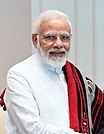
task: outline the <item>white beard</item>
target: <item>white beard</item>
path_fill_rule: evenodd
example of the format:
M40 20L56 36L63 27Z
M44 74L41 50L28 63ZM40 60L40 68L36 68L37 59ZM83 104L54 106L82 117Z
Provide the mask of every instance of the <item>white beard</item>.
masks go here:
M38 52L46 63L52 66L52 67L59 68L63 67L65 65L67 58L69 54L69 51L66 51L65 48L59 48L61 49L56 48L52 48L47 51L45 51L42 49L40 44L38 40L37 50ZM53 51L62 52L64 52L64 55L61 57L51 56L49 55L51 51L52 53Z

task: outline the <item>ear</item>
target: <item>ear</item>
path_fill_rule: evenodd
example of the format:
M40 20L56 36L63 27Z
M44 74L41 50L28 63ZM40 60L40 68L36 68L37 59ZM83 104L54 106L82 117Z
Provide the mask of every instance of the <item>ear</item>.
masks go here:
M32 34L32 41L34 45L35 48L37 48L37 34Z

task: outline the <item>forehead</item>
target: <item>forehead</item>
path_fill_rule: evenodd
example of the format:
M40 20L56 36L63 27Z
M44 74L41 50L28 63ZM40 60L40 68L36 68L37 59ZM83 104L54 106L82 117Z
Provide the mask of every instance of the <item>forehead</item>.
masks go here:
M71 30L69 24L65 19L61 18L53 18L55 19L51 18L53 19L46 20L41 23L40 28L40 33L42 34L48 32L66 32L70 33Z

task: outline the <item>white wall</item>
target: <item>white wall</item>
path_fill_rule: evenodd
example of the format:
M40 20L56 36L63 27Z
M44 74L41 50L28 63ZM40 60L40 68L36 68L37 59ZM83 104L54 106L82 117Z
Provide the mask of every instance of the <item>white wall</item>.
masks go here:
M103 12L104 6L104 0L32 0L32 22L38 15L41 11L48 9L58 9L67 13L69 17L72 24L73 32L72 42L72 46L70 54L70 60L80 68L84 74L92 79L103 89L104 89L104 70L103 72L104 64L103 58L104 56L104 47L103 43L104 29L104 16Z
M104 90L104 58L103 60L104 56L104 0L96 0L95 5L95 70L96 76L95 74L95 79Z
M30 55L31 55L31 17L31 1L29 0L0 0L0 91L4 89L6 85L6 76L8 69L16 63L24 59Z

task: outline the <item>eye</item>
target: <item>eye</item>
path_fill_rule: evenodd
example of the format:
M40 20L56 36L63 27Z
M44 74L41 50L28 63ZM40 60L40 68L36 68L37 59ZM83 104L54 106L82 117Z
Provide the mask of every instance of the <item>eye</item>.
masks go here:
M54 39L56 37L52 35L47 35L49 36L45 36L45 38L50 39Z
M57 38L56 37L55 35L46 34L48 35L44 35L44 39L47 41L53 41Z
M61 39L64 40L69 40L69 35L61 35Z

